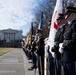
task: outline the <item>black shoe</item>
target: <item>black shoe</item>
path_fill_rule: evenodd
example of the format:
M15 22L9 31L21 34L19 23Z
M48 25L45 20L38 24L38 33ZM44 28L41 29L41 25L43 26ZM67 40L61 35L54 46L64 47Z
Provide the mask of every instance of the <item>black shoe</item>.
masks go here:
M29 57L28 60L31 60Z
M34 68L29 68L28 70L32 71Z
M31 63L33 62L29 62L27 63Z
M38 67L31 67L32 69L36 69Z
M27 70L33 71L31 70L38 68L36 67L32 67Z
M30 63L34 63L31 61L27 62Z

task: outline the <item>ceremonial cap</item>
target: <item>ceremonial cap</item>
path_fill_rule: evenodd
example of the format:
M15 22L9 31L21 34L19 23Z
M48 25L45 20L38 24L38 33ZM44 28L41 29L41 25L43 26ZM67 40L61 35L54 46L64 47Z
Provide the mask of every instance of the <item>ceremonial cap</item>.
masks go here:
M69 13L73 13L71 12L76 13L76 7L72 6L67 6L65 10L65 14Z
M60 13L58 18L57 19L57 20L64 19L64 17L65 19L64 14Z

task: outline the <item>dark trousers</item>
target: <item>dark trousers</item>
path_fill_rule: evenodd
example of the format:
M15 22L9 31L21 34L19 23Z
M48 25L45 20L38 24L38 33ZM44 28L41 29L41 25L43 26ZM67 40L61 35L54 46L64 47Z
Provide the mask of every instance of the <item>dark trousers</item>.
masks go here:
M44 75L44 57L42 56L38 56L38 67L39 75Z
M25 49L25 53L28 58L28 51L29 50Z
M54 75L54 61L52 57L50 51L48 54L48 63L49 75Z
M22 48L24 53L25 53L25 48Z
M61 60L56 59L56 75L61 75Z
M32 52L32 56L33 66L31 67L36 68L36 56L34 52Z
M63 62L64 72L65 75L76 75L75 72L75 62Z
M28 59L32 59L32 56L30 51L28 49Z

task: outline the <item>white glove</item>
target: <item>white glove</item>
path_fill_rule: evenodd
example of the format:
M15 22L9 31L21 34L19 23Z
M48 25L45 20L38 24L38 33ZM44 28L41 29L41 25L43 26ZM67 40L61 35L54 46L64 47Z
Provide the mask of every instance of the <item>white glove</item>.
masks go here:
M63 51L63 43L60 43L59 46L59 51L62 55Z
M48 45L46 43L45 48L45 52L49 51L48 50Z
M61 43L60 42L59 47L63 48L63 43Z
M55 57L55 53L53 51L52 56L54 59Z
M49 50L52 55L53 58L55 58L55 52L52 52L50 47L50 50Z

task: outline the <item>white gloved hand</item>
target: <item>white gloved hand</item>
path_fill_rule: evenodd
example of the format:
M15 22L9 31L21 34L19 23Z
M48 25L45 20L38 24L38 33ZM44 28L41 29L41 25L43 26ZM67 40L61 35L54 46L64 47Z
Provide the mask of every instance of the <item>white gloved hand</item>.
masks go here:
M63 43L61 43L60 42L59 47L63 48Z
M48 50L48 45L46 43L45 48L45 52L49 51Z
M50 47L50 50L49 50L53 58L55 58L55 52L52 52Z
M52 56L54 59L55 57L55 53L53 51Z
M63 43L60 43L59 46L59 51L62 55L63 51Z

